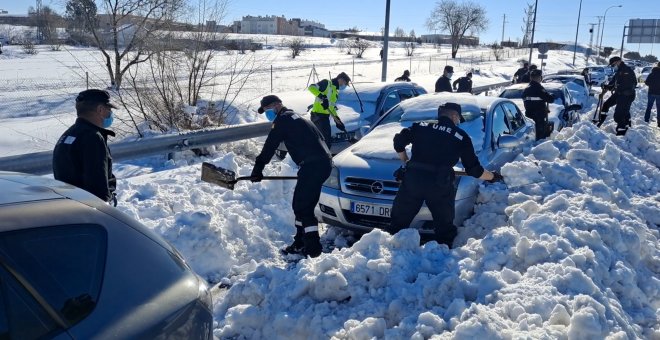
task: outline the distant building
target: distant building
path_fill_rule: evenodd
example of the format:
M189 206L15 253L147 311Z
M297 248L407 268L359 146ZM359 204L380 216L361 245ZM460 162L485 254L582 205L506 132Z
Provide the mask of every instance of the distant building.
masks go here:
M232 32L247 34L270 34L275 35L312 36L329 37L330 33L323 24L313 21L296 18L288 20L283 16L246 16L240 21L235 21L232 27Z
M429 34L425 35L421 35L421 40L423 43L446 44L451 44L451 36L443 34ZM479 45L479 38L472 36L465 36L460 40L460 44L463 45L474 46Z

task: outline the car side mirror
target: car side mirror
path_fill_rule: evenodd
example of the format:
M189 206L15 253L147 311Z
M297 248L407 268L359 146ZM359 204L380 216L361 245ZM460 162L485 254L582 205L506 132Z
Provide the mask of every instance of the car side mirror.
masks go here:
M360 137L366 136L365 135L367 134L371 127L368 125L364 125L359 128Z
M507 149L512 149L517 147L522 143L522 139L518 137L511 135L500 135L497 141L497 144L498 148Z
M582 105L580 104L572 104L567 107L567 111L578 111L582 109Z

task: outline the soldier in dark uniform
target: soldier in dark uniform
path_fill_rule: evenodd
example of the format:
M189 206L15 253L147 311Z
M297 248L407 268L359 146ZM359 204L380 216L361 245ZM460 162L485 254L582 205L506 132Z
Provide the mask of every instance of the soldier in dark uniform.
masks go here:
M616 96L616 105L614 115L614 119L617 124L616 129L616 135L620 136L625 135L631 123L630 107L635 98L635 89L637 84L637 80L634 71L622 61L620 57L614 57L609 60L610 66L614 67L615 73L614 77L615 81L614 95Z
M255 164L251 174L251 182L258 182L262 180L264 167L271 159L280 143L284 143L293 161L299 166L298 179L294 192L292 206L295 217L296 234L291 245L281 251L286 254L297 253L317 258L322 252L318 230L318 222L314 214L314 209L318 202L323 182L329 177L331 170L331 155L319 130L308 120L283 106L281 101L276 95L269 95L262 98L258 113L265 113L266 117L273 122L272 128L268 135L261 152L256 158Z
M435 92L453 92L450 80L452 78L453 74L453 67L448 65L444 67L443 76L439 77L435 84Z
M523 67L517 70L514 74L512 78L512 83L514 84L519 82L523 75L527 74L529 71L529 63L527 62L523 62Z
M396 82L411 82L410 76L410 72L409 70L405 70L403 73L403 75L399 77L394 80Z
M456 80L452 84L457 93L465 92L467 93L471 93L472 91L472 73L468 72L465 77L462 77ZM456 89L457 85L459 87Z
M531 79L531 72L538 69L536 65L532 64L529 68L528 72L519 77L517 83L529 83Z
M536 131L536 140L544 139L549 136L547 103L552 103L554 100L554 96L547 92L541 84L542 76L542 72L537 69L530 72L530 80L529 84L525 89L522 94L523 101L525 109L525 115L534 120Z
M502 180L502 176L496 172L489 172L481 166L476 155L469 135L457 126L461 120L461 106L455 103L445 103L438 108L438 123L421 122L404 129L394 137L394 148L405 165L398 169L394 174L395 178L402 182L393 204L389 232L393 234L404 228L408 228L424 202L432 213L436 240L451 247L457 232L453 223L455 212L455 176L453 167L460 159L468 175L493 182ZM409 162L405 147L412 142L412 155Z
M108 136L115 136L114 132L108 129L112 123L113 119L112 109L118 107L110 102L110 95L105 90L91 89L79 93L76 99L76 106L77 118L74 125L65 131L56 144L53 154L53 170L54 178L85 190L107 202L116 204L115 192L116 188L116 179L112 172L112 160L107 143Z

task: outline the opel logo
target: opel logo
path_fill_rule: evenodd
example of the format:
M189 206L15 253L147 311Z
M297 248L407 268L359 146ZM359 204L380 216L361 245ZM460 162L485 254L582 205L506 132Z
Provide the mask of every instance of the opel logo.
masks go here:
M383 183L379 181L376 181L372 183L371 188L372 193L378 194L382 193L384 188Z

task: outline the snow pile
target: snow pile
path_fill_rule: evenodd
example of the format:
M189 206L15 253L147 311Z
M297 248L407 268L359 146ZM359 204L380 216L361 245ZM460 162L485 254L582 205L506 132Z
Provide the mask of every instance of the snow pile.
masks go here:
M215 314L219 324L214 335L221 337L308 339L313 338L427 338L440 333L442 338L503 338L514 337L587 339L620 338L660 338L660 245L658 241L660 220L660 173L657 155L658 135L646 125L633 129L623 138L595 128L592 123L580 123L559 133L556 140L541 143L501 170L509 186L502 184L482 186L475 214L460 230L455 249L451 250L432 242L419 248L419 235L411 229L392 236L377 230L366 235L351 247L303 261L288 270L272 264L262 263L244 279L239 280L216 306Z

